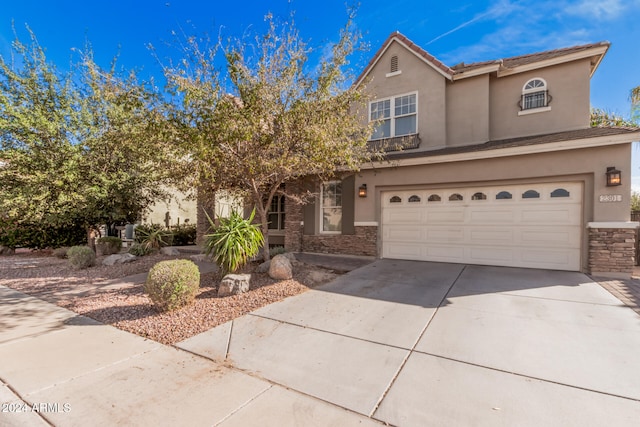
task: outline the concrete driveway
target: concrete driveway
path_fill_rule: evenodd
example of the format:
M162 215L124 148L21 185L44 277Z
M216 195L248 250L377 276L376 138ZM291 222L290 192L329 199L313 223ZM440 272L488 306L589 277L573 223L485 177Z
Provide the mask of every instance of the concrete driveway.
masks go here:
M402 426L450 425L561 426L637 425L640 415L640 316L582 273L392 260L380 260L345 275L327 285L271 305L178 344L178 347L215 360L223 360L237 368L285 387L382 422ZM243 425L242 418L227 418L228 425Z

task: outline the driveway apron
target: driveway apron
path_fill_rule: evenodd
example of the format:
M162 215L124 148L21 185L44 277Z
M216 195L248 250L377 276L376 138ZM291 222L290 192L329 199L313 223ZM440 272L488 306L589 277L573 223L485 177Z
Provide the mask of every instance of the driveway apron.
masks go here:
M583 273L393 260L380 260L342 276L331 283L271 305L178 344L182 348L215 360L224 360L239 369L310 396L392 425L618 425L635 425L640 415L640 317Z

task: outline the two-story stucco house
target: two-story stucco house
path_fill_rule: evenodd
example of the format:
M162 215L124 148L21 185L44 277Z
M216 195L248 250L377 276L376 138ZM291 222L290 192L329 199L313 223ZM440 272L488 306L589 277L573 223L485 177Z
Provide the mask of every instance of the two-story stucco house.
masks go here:
M392 33L377 52L354 84L367 84L367 90L375 95L363 120L378 121L370 145L386 148L388 161L363 166L361 171L336 181L299 183L320 195L305 207L289 204L281 209L286 212L284 243L287 250L376 256L385 258L555 269L628 276L634 263L634 242L637 224L629 222L630 210L631 142L640 139L640 131L623 128L590 128L590 80L610 45L606 42L586 45L479 63L446 66L400 33Z

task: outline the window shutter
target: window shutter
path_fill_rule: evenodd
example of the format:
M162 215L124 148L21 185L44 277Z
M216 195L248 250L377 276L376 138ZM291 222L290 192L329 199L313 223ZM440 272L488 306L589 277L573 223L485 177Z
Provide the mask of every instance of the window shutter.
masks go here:
M304 221L303 234L306 235L311 235L315 234L316 212L316 198L314 197L309 200L309 202L303 206L303 223ZM308 179L303 182L303 187L306 191L315 192L313 180Z
M352 175L342 180L342 235L354 235L355 233L354 219L355 207L355 175Z

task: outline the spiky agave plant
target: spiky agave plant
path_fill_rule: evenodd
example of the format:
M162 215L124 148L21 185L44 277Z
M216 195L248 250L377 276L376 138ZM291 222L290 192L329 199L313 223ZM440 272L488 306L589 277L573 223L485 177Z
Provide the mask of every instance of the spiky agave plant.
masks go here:
M248 262L250 258L258 254L264 242L264 238L259 228L259 224L253 224L255 213L255 208L248 219L244 219L237 211L232 211L228 218L220 218L220 223L217 227L209 216L207 217L211 225L212 230L211 234L205 235L204 246L205 254L212 257L214 261L220 268L223 274L236 272Z

